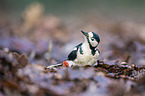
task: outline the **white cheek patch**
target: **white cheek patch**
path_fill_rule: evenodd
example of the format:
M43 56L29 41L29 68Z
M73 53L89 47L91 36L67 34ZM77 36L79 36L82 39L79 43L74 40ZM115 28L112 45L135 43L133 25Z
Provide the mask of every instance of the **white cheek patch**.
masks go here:
M98 46L98 41L97 43L96 38L93 42L91 39L93 37L93 33L91 32L87 33L89 34L89 38L90 44L94 47Z
M94 47L96 47L98 44L96 41L95 42L91 42L91 45Z
M89 37L90 44L94 47L95 47L99 44L98 43L96 40L92 41L91 40Z

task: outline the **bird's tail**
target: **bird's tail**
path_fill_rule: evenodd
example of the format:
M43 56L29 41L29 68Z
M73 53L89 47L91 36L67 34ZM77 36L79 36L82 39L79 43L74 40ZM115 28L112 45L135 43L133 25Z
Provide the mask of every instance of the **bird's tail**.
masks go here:
M70 67L68 61L66 60L60 63L58 63L54 65L51 65L44 68L48 69L53 69L61 67Z

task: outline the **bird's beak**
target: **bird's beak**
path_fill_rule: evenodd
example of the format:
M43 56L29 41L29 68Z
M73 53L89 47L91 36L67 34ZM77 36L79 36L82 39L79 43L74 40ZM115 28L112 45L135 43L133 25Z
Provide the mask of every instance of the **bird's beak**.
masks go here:
M81 31L87 38L89 36L87 32Z

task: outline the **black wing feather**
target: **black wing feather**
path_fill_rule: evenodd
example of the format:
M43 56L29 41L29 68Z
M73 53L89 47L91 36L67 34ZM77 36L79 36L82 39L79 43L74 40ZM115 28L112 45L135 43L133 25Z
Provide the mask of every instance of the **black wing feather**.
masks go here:
M81 42L80 44L76 46L76 50L73 50L68 56L68 60L75 60L77 57L77 53L79 48L82 44Z
M72 60L76 59L77 55L77 50L75 50L71 52L68 56L68 60Z

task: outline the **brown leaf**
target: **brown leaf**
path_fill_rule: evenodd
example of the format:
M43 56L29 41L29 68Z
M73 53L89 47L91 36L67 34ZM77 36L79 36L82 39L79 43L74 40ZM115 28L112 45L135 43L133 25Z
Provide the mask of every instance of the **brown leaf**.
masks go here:
M18 53L14 52L13 51L13 55L17 60L21 57L20 56Z
M21 69L21 67L25 67L28 63L28 59L26 55L24 54L22 54L20 58L18 60L18 65Z

